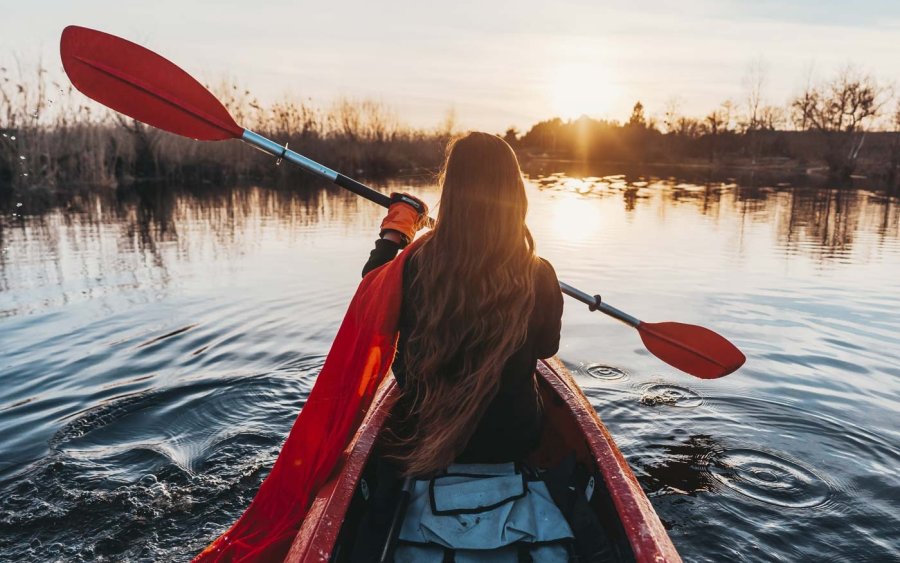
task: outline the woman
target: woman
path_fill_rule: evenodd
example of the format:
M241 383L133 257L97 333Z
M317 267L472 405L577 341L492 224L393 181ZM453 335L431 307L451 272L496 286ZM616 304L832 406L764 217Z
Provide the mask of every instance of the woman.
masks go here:
M504 551L507 558L565 561L571 530L541 481L520 464L539 443L543 414L535 374L537 360L554 355L558 351L563 303L558 281L551 265L535 255L534 242L525 223L527 201L521 172L514 152L501 138L485 133L471 133L451 143L441 179L442 193L435 227L419 241L404 262L397 351L392 368L402 393L393 410L381 456L394 463L379 465L378 486L353 550L353 561L368 561L382 551L376 546L400 544L394 553L395 561L452 561L458 552L467 560L478 560L484 550L493 561ZM392 194L392 204L362 275L390 261L411 241L427 216L427 206L407 194ZM402 511L395 471L406 477L410 500L399 530L386 528ZM465 505L465 498L481 499Z
M442 190L438 216L433 229L405 264L397 356L392 368L402 391L402 400L394 412L392 455L407 476L428 476L455 463L495 463L519 461L537 445L541 429L541 406L534 372L537 360L554 355L558 351L563 303L556 274L548 261L536 257L533 239L525 223L527 201L521 172L513 149L499 137L484 133L471 133L451 143L441 179ZM392 259L414 236L427 212L425 205L411 196L394 194L392 206L382 225L381 235L364 268L363 275Z

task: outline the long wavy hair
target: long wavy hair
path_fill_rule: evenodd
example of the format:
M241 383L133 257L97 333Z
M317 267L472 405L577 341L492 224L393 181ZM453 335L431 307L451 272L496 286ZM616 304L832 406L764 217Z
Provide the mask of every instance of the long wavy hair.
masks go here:
M510 356L524 343L534 303L534 275L538 262L531 233L525 224L527 201L522 176L515 153L507 143L495 135L475 132L454 140L449 146L441 178L442 192L435 227L413 257L418 270L411 283L420 297L414 332L408 337L405 353L406 377L401 400L401 432L396 434L400 453L394 456L404 467L406 475L425 475L447 467L463 451L487 406L497 394L503 367Z

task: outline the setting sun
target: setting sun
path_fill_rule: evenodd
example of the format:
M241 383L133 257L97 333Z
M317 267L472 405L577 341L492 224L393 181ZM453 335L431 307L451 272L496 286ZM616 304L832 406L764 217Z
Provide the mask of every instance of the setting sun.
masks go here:
M582 115L595 116L609 113L614 107L619 92L618 87L609 69L600 64L578 63L566 63L554 68L550 78L550 101L553 114L565 119L575 119Z

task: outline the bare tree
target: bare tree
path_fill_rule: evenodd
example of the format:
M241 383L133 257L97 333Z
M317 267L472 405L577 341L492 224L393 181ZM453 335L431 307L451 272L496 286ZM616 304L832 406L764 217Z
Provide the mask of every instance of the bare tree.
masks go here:
M744 125L748 131L753 131L762 128L762 114L764 107L764 90L767 80L768 68L765 62L761 57L751 62L743 80L746 91L747 115Z
M786 113L783 107L769 105L764 105L759 109L758 118L758 126L760 130L773 131L778 129L786 123Z
M809 82L804 91L791 102L792 119L800 130L817 131L826 136L828 149L825 158L832 173L844 177L849 176L854 169L864 140L867 127L879 116L887 90L869 75L852 66L847 66L829 82L814 84Z
M883 102L882 97L886 89L878 85L875 79L853 67L846 67L831 82L815 85L809 84L804 92L792 101L791 106L794 113L794 122L803 129L830 132L834 131L851 133L860 131L878 115Z
M725 120L721 108L717 108L705 117L705 123L708 133L714 136L719 134L725 127Z
M783 120L784 112L778 107L766 104L764 93L767 81L768 66L761 57L751 62L743 81L746 93L747 113L738 120L738 125L745 136L745 147L754 165L762 149L764 138L759 131L773 131Z
M676 95L668 99L665 106L665 113L663 122L667 133L676 133L678 129L678 123L681 118L680 113L681 100Z
M674 126L674 133L679 136L689 138L697 138L704 134L705 130L703 122L696 118L685 116L679 116Z

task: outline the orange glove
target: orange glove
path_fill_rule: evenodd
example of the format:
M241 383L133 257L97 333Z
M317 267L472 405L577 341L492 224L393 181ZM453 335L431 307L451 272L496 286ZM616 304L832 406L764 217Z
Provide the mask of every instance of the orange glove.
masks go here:
M396 231L401 237L403 246L407 245L414 237L416 232L425 225L428 215L428 207L423 201L407 193L395 193L391 193L391 203L387 214L381 224L380 236L384 236L387 231Z

